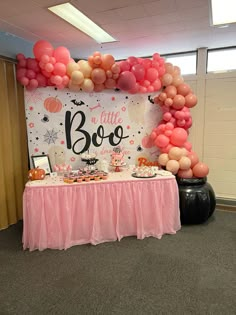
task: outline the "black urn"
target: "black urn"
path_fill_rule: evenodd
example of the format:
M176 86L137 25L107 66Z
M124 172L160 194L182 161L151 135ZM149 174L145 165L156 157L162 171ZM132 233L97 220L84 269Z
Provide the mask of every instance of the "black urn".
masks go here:
M176 179L178 184L179 192L179 198L180 212L181 224L200 224L206 221L210 218L214 211L216 206L216 200L214 191L211 185L207 181L207 177L201 178L189 178L191 179L179 178L177 175Z

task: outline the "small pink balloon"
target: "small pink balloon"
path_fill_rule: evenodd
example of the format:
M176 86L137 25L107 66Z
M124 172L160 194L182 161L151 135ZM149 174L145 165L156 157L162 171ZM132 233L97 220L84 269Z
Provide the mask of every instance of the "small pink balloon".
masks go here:
M163 120L168 121L172 118L172 117L171 113L167 112L163 115Z
M186 141L183 145L183 147L187 149L189 151L191 151L192 147L192 144L190 142Z
M49 72L53 72L54 68L54 67L51 63L47 63L44 68L45 70L45 71Z
M164 102L165 106L168 106L169 107L173 105L173 99L168 97L168 99L167 97L165 101Z
M177 109L182 109L184 107L185 103L185 97L179 94L178 94L174 97L173 102L172 108L173 106L173 108L179 110Z
M152 82L152 85L154 89L154 91L159 91L160 90L162 86L162 82L161 81L158 77L156 80Z
M19 79L20 83L24 86L27 86L29 83L29 79L26 77L22 77Z
M64 76L66 73L66 68L65 64L64 64L60 62L56 62L54 65L53 74L61 76Z
M26 59L24 55L25 54L19 53L16 55L16 58L18 61Z
M128 71L130 70L131 66L127 61L120 61L119 64L121 72Z
M161 152L163 153L167 153L168 154L171 149L173 146L174 145L168 144L166 147L162 148L160 148Z
M190 151L192 152L188 152L187 156L191 161L191 168L193 168L199 161L199 159L197 155L194 151Z
M94 84L94 91L96 92L100 92L104 90L105 89L105 85L103 84Z
M166 94L168 98L174 98L176 96L177 92L177 88L175 86L171 85L170 85L166 87L164 91Z
M29 69L26 71L26 77L30 79L35 79L36 75L36 74L33 70Z

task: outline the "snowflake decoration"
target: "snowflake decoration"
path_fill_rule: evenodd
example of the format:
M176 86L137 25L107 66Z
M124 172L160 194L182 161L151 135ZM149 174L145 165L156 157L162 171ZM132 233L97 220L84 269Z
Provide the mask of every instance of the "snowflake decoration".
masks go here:
M47 130L46 134L44 136L44 142L47 142L49 144L54 143L55 145L55 141L58 139L57 134L59 132L55 132L53 128L52 130Z

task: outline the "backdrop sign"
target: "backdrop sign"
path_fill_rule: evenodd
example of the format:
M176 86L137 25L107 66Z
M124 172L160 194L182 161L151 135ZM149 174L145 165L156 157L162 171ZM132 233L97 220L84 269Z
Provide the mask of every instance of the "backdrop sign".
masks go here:
M149 94L128 94L118 91L106 91L102 93L95 93L73 92L69 90L59 90L53 87L47 87L45 88L39 88L33 91L25 90L25 105L28 136L29 155L37 155L48 154L52 165L64 163L70 164L74 170L85 164L81 160L81 153L97 153L97 159L110 161L110 156L115 146L120 146L123 151L126 164L155 165L160 151L150 141L149 135L154 127L156 127L161 118L161 112L159 107L151 101L155 95Z

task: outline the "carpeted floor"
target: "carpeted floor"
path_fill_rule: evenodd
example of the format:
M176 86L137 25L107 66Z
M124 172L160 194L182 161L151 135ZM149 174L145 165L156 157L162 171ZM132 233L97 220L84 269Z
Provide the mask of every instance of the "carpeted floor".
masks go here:
M175 235L166 235L160 240L152 238L138 240L134 237L125 238L118 242L106 243L95 246L91 245L75 246L65 251L53 250L37 251L31 252L22 250L21 238L22 232L22 222L0 232L0 314L37 314L70 314L87 315L100 314L106 315L119 314L145 315L154 314L194 314L231 315L236 314L236 277L235 273L236 251L236 212L215 211L212 218L205 224L194 226L185 226Z

